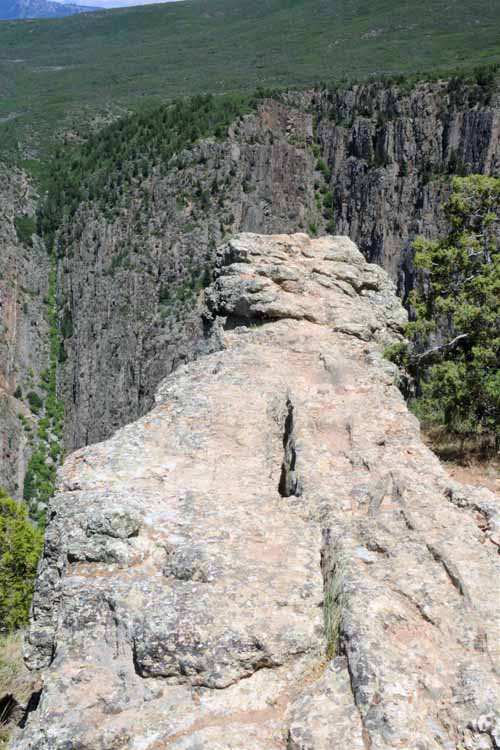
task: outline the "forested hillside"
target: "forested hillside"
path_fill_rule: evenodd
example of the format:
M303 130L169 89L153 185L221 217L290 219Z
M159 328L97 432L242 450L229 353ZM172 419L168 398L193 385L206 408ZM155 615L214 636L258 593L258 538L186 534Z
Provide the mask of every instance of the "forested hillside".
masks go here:
M185 2L85 14L54 21L25 21L0 25L0 145L14 150L27 139L32 148L45 142L55 131L67 130L69 140L77 136L97 114L96 128L103 124L103 119L182 96L209 93L250 92L259 87L307 87L320 80L329 81L454 68L496 62L500 54L500 4L495 0L387 0L258 0L236 3L232 0L189 0Z

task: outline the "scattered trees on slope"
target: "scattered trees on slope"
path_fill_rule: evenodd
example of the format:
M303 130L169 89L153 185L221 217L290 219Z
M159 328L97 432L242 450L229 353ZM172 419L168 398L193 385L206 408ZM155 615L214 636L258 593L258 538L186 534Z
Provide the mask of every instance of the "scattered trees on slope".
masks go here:
M216 97L209 95L178 101L141 114L134 115L118 120L91 137L83 144L74 148L66 146L58 151L53 162L45 202L39 214L38 230L51 248L56 230L63 220L72 217L82 201L91 201L110 211L131 185L146 179L154 168L168 169L170 160L199 139L210 136L224 137L231 123L254 106L254 101L250 97L237 95Z

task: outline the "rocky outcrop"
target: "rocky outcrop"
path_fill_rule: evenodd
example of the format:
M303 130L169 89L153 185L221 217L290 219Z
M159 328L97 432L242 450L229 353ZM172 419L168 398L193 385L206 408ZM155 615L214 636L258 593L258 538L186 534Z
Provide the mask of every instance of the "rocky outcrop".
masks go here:
M26 400L28 393L37 391L41 372L47 366L48 348L48 334L44 304L48 286L49 264L44 246L34 234L34 216L37 198L25 174L20 170L8 169L0 164L0 457L0 484L17 497L22 496L24 476L28 457L32 449L30 438L36 432L37 416L30 408Z
M432 237L443 228L442 203L449 189L450 175L457 171L495 173L500 167L500 118L497 94L489 99L481 88L443 82L410 87L379 84L287 94L283 101L263 100L255 112L234 123L226 140L208 139L172 158L166 173L152 168L112 206L86 202L60 233L59 306L64 340L64 360L60 369L60 392L66 411L65 440L68 450L109 436L116 428L144 413L151 406L157 384L179 365L207 349L196 299L200 276L210 277L215 261L215 247L234 232L331 232L336 221L337 231L352 237L368 260L381 264L397 283L402 296L413 284L411 241L418 232Z
M42 671L43 687L38 705L14 744L15 750L149 750L209 748L215 750L438 749L490 750L500 745L499 684L495 663L498 640L498 497L451 482L433 454L421 443L418 426L395 385L397 371L381 357L381 348L399 339L406 315L384 270L369 264L347 238L242 234L224 245L217 256L216 280L207 292L206 327L223 348L180 368L160 385L153 410L103 443L82 449L67 459L59 477L59 493L53 501L26 647L27 664Z

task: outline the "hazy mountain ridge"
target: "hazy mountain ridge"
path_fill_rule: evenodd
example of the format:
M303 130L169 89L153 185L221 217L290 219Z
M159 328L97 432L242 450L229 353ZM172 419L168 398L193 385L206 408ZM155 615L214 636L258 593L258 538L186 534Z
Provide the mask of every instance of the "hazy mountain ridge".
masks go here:
M80 13L93 11L99 9L97 7L87 6L81 6L70 3L65 4L48 0L0 0L0 20L38 19L39 18L61 18Z

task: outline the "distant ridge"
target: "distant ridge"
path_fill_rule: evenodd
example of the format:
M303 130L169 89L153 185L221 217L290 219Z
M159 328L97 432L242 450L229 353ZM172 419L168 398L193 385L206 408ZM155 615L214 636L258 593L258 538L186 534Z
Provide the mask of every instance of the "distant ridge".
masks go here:
M24 22L0 23L0 152L15 151L26 133L42 142L50 140L56 130L77 130L82 120L136 111L147 105L202 93L252 92L257 88L309 87L320 81L337 81L413 73L491 64L500 61L500 0L342 0L248 0L240 4L232 0L189 0L78 14L60 20L33 20L28 34Z
M34 19L39 18L60 18L65 17L79 13L99 10L95 7L87 6L86 7L73 4L64 4L50 0L0 0L0 20Z

